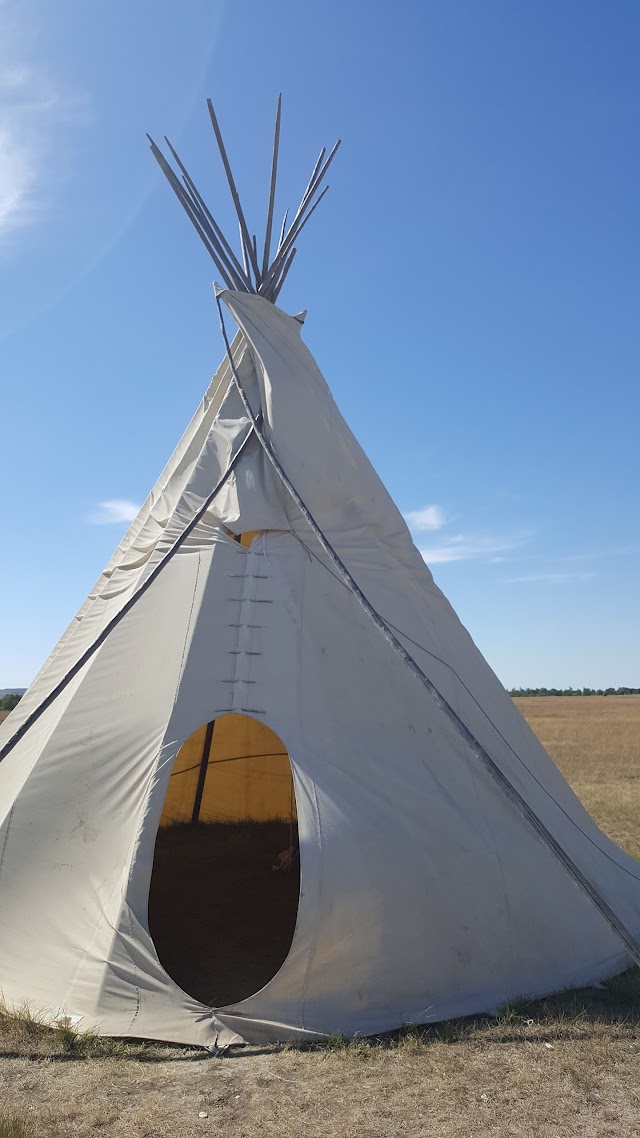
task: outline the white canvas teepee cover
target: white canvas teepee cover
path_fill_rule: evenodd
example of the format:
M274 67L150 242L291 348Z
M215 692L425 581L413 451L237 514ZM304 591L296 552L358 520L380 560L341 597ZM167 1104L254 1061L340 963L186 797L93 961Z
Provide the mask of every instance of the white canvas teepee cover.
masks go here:
M226 291L222 298L241 329L233 345L238 375L271 448L329 542L371 603L474 740L487 753L553 840L544 840L483 765L464 733L391 647L340 577L252 434L232 475L193 532L78 673L0 763L0 986L5 1002L63 1012L103 1032L195 1043L273 1040L327 1033L367 1033L494 1008L515 993L539 994L601 980L630 963L630 948L570 867L574 866L632 939L640 933L640 867L598 830L525 723L430 576L400 515L338 412L319 370L302 342L300 324L259 296ZM147 928L147 902L156 831L177 749L199 725L232 710L266 722L284 740L293 766L300 832L301 896L293 944L282 968L262 990L235 1005L211 1010L182 992L161 967ZM160 480L82 609L17 709L0 729L1 745L150 575L216 485L251 426L225 362ZM229 532L261 531L246 550ZM234 930L219 927L221 944Z

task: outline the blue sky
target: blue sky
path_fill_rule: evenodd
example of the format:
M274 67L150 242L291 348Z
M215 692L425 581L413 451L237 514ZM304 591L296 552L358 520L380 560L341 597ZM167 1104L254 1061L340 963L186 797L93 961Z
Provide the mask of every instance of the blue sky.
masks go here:
M183 430L222 354L211 290L214 269L150 157L144 133L170 136L229 230L233 223L204 105L208 95L216 104L248 214L263 223L275 96L284 94L280 209L297 203L320 146L345 140L331 173L331 191L307 229L280 303L290 311L310 308L305 334L345 416L410 523L438 581L505 685L639 685L638 526L639 389L640 9L635 0L477 0L325 1L320 5L274 0L103 3L0 0L0 373L2 377L0 686L27 684L89 589Z

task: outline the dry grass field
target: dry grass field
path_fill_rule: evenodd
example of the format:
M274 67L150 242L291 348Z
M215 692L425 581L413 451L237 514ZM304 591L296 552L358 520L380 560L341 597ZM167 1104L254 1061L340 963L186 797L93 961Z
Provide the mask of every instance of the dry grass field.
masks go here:
M514 700L517 705L581 800L604 832L634 857L640 858L640 696L593 697L531 697Z
M603 990L576 992L546 1001L511 1006L495 1019L439 1024L422 1033L407 1031L385 1039L344 1044L340 1039L309 1050L289 1048L238 1049L218 1061L193 1050L105 1040L43 1029L30 1019L0 1018L0 1138L152 1138L208 1136L298 1138L390 1138L395 1135L478 1138L629 1138L640 1134L640 981L635 971L615 980ZM601 827L632 854L640 857L640 696L636 697L527 698L519 701L524 714Z

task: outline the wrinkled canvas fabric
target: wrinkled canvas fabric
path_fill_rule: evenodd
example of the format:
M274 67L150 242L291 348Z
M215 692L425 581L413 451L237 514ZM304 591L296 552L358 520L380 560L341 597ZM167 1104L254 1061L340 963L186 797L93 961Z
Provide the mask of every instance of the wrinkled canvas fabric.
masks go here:
M624 945L584 891L491 780L461 736L387 644L332 567L253 438L229 481L184 545L80 672L0 765L0 987L5 1001L73 1016L105 1033L209 1044L372 1032L491 1009L518 993L540 994L605 978L629 964ZM343 420L301 336L301 324L258 296L228 292L222 297L240 329L231 349L254 413L262 409L265 433L294 486L365 594L443 696L585 875L636 936L640 933L640 866L602 835L523 720L438 588L413 544L404 521ZM181 991L160 965L146 922L155 839L174 759L182 743L203 724L230 711L253 716L273 729L287 747L293 769L300 840L301 896L293 943L284 964L265 988L235 1005L211 1010ZM9 738L155 567L211 492L249 426L225 361L161 478L90 595L22 701L0 730L0 743ZM260 530L248 549L234 540L233 534ZM220 926L221 944L234 931Z

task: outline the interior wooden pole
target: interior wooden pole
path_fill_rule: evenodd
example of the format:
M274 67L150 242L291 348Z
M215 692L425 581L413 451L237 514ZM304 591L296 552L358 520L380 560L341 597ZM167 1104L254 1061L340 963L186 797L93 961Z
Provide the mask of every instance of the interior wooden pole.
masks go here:
M215 720L212 720L207 724L197 785L192 814L191 823L195 825L198 823L206 778L210 756Z

